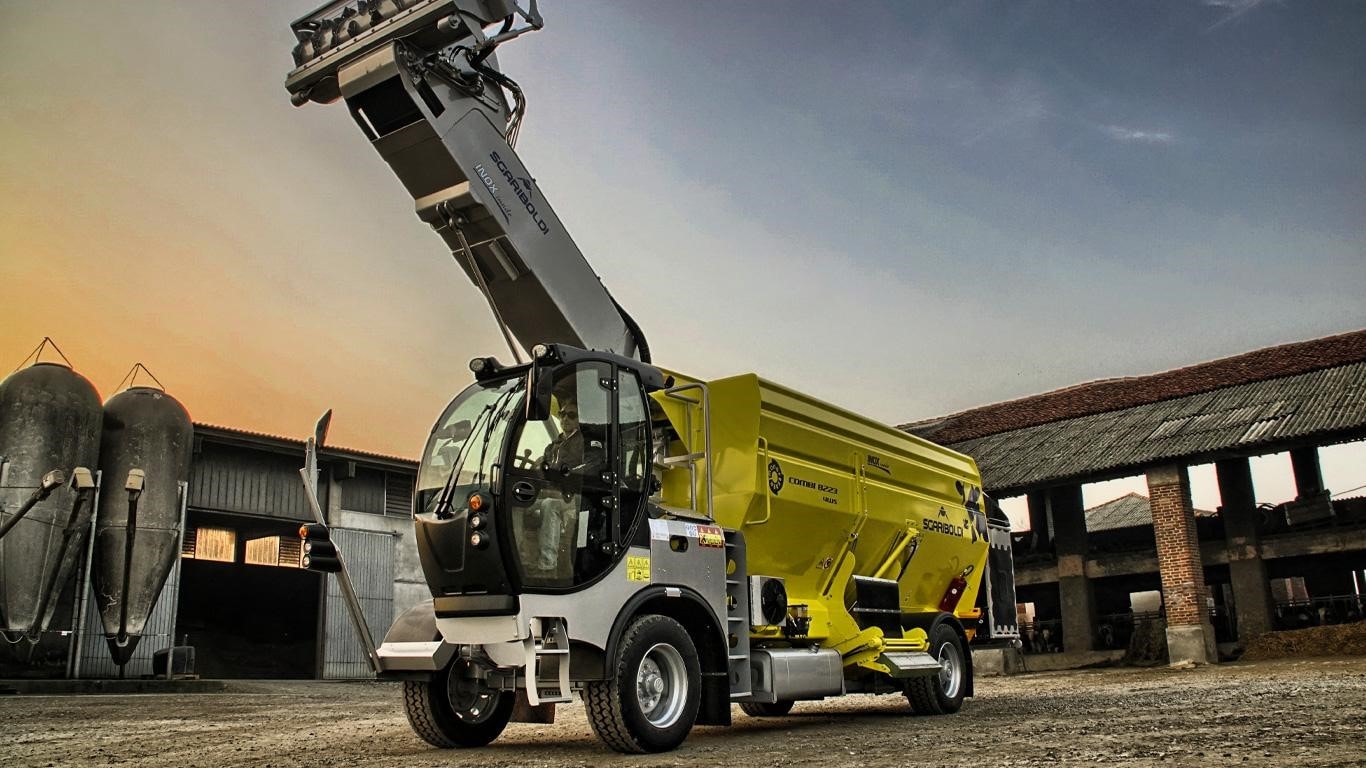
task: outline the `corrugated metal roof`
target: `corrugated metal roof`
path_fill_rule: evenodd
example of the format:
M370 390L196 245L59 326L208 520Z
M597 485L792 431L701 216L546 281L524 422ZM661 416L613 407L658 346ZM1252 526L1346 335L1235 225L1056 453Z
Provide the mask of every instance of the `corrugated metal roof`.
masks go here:
M1366 329L1333 336L1271 347L1150 375L1093 381L1010 401L988 405L943 417L902 425L902 429L943 444L952 444L1051 422L1108 412L1260 381L1267 381L1366 361Z
M1152 525L1151 505L1148 497L1135 493L1130 493L1116 499L1095 506L1085 510L1085 524L1088 533ZM1198 517L1208 517L1214 515L1212 511L1196 509L1193 513Z
M196 432L221 437L236 437L249 442L268 443L304 450L305 440L278 435L200 422L195 422L193 426ZM352 458L361 460L370 459L385 463L398 464L414 468L418 462L414 459L331 445L324 445L320 450L320 455L327 457Z
M1138 494L1132 493L1085 510L1085 525L1088 532L1118 529L1149 525L1152 521L1149 499Z
M1173 461L1227 455L1252 455L1309 438L1350 439L1366 434L1366 363L1360 362L1293 376L1240 385L1139 406L1042 424L951 444L953 448L976 458L987 490L1003 495L1069 480L1115 475L1117 470L1152 466Z

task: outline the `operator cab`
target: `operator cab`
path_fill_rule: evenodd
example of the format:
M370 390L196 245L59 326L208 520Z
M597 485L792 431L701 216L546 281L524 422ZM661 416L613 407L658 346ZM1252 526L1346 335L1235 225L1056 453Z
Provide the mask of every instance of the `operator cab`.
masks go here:
M506 600L483 599L458 603L489 613L515 610L515 594L569 592L588 586L609 571L636 537L653 485L649 391L665 387L663 373L634 359L559 345L537 346L532 364L503 369L489 358L473 362L477 380L450 403L432 430L419 467L414 514L420 560L434 596L508 596Z

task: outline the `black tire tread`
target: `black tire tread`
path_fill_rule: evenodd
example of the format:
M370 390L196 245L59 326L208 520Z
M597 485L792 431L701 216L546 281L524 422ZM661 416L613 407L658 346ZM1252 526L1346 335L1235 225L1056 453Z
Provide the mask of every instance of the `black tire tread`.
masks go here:
M457 746L437 725L438 713L434 711L431 699L431 682L406 680L403 683L403 697L405 714L414 733L429 744L439 748L453 748Z
M792 709L796 702L789 700L772 703L756 702L742 702L739 706L744 713L752 717L778 717L787 715Z
M622 665L625 656L623 652L616 661L614 671L609 680L586 683L583 689L582 697L591 727L599 738L610 748L620 753L639 754L661 751L642 742L632 733L623 710L622 683L631 684ZM618 647L623 649L632 648L638 641L639 636L658 626L672 624L687 638L687 631L672 618L660 615L646 615L633 622L622 636Z
M916 715L933 716L953 714L961 708L965 692L961 688L955 703L944 696L941 690L938 675L908 679L904 687L904 694L908 701L912 710ZM932 655L941 644L935 637L946 635L945 639L956 646L965 665L964 674L969 674L966 659L969 652L955 630L946 623L942 622L933 626L929 632L930 650Z
M616 673L607 681L589 683L584 688L582 696L591 726L600 739L616 752L639 754L648 752L631 734L625 720L619 688L622 678L619 658ZM651 624L663 617L649 616L632 624L622 637L618 647L623 648L631 647L642 632Z
M432 746L445 749L482 747L497 739L509 721L515 701L511 693L505 692L499 695L489 719L477 724L468 724L461 722L445 700L447 670L433 674L429 680L406 680L403 684L404 710L411 727L415 734Z
M939 703L937 692L935 688L938 684L936 675L927 677L915 678L908 681L905 688L905 694L913 712L917 715L928 716L945 714Z
M598 737L612 749L619 752L639 754L647 752L630 734L625 724L620 704L620 697L616 694L614 681L588 682L581 693L591 727Z

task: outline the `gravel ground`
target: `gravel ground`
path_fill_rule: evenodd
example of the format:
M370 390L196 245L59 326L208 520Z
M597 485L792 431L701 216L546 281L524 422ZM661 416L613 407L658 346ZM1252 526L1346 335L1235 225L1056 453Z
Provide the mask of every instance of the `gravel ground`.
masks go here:
M698 727L678 751L661 755L627 756L609 752L593 736L580 705L561 706L556 725L512 724L492 746L472 751L433 750L411 733L401 710L399 688L388 683L238 683L222 694L58 696L23 695L0 698L0 765L8 767L131 764L142 766L315 766L319 765L428 766L709 766L713 765L968 766L1222 766L1227 765L1366 766L1366 657L1230 664L1192 669L1116 669L1036 674L978 680L978 693L957 716L913 718L900 697L852 697L798 705L788 717L758 720L736 711L731 728Z

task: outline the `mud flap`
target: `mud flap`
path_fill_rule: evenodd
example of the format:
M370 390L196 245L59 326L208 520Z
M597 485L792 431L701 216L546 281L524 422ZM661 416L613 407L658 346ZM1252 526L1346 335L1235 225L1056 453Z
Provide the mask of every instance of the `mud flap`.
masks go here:
M728 726L732 724L729 674L725 672L710 672L704 671L701 675L701 699L696 724L701 725L709 725Z
M553 724L555 720L555 711L556 705L552 703L546 703L535 706L530 705L525 690L518 690L510 718L511 722L540 724Z

